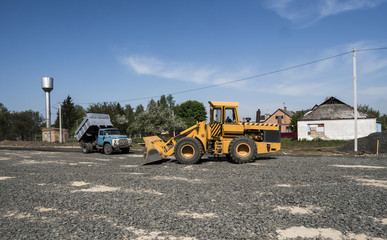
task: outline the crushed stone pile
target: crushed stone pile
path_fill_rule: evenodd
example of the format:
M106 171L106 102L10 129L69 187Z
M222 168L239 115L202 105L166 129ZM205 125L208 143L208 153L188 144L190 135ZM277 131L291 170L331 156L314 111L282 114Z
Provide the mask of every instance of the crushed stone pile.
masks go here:
M358 140L358 152L369 153L375 154L377 151L377 140L379 140L379 153L387 153L387 131L383 132L372 133L366 137L360 138ZM353 152L354 148L354 141L349 142L343 146L338 148L337 150L343 152Z

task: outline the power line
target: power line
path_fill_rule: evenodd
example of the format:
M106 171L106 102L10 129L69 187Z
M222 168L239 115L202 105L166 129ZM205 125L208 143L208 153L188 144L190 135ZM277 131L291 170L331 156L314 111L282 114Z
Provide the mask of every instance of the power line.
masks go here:
M125 102L136 101L140 100L151 99L160 97L164 95L175 95L190 92L202 90L216 87L230 84L234 83L248 80L265 76L269 75L302 67L320 62L343 56L348 54L352 54L353 50L346 52L342 53L332 56L324 58L293 66L265 73L259 74L252 76L234 80L222 83L191 89L164 94L160 95L152 96L138 98L134 98L126 100L115 101L109 101L111 102ZM386 50L387 48L387 47L382 47L378 48L374 48L355 50L358 51L367 51ZM91 104L89 103L78 103L82 105L85 104ZM98 103L100 102L95 102Z
M358 52L365 51L369 51L382 50L386 50L387 48L387 47L381 47L379 48L373 48L365 49L355 50Z

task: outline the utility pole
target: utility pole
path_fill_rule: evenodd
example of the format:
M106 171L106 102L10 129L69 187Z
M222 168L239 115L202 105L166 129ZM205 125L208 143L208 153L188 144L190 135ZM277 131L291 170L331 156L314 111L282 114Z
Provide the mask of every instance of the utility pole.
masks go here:
M59 102L59 127L60 131L59 129L60 133L60 143L64 142L63 141L62 128L62 121L61 106L61 102Z
M175 122L174 112L172 109L172 115L173 119L172 117L173 127L173 137L177 136L176 135L175 130L174 120Z
M357 129L357 119L358 115L357 106L357 86L356 67L356 50L354 47L353 52L353 69L354 87L354 152L356 153L358 150L358 146Z

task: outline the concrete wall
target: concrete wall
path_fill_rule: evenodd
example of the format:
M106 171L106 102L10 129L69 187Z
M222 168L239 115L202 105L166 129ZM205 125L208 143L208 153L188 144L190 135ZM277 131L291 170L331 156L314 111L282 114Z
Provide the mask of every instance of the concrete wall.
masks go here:
M300 121L297 122L298 138L299 140L304 139L311 140L318 137L327 140L345 140L354 139L354 119L349 119L347 120L338 120ZM376 119L358 119L358 138L367 136L372 133L376 132ZM319 127L315 128L316 124ZM323 134L321 136L322 130Z

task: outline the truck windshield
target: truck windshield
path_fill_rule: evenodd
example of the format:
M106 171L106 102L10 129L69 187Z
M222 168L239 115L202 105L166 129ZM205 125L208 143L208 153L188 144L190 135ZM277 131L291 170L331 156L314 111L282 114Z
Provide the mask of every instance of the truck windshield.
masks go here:
M120 135L120 134L119 130L105 130L105 135Z

